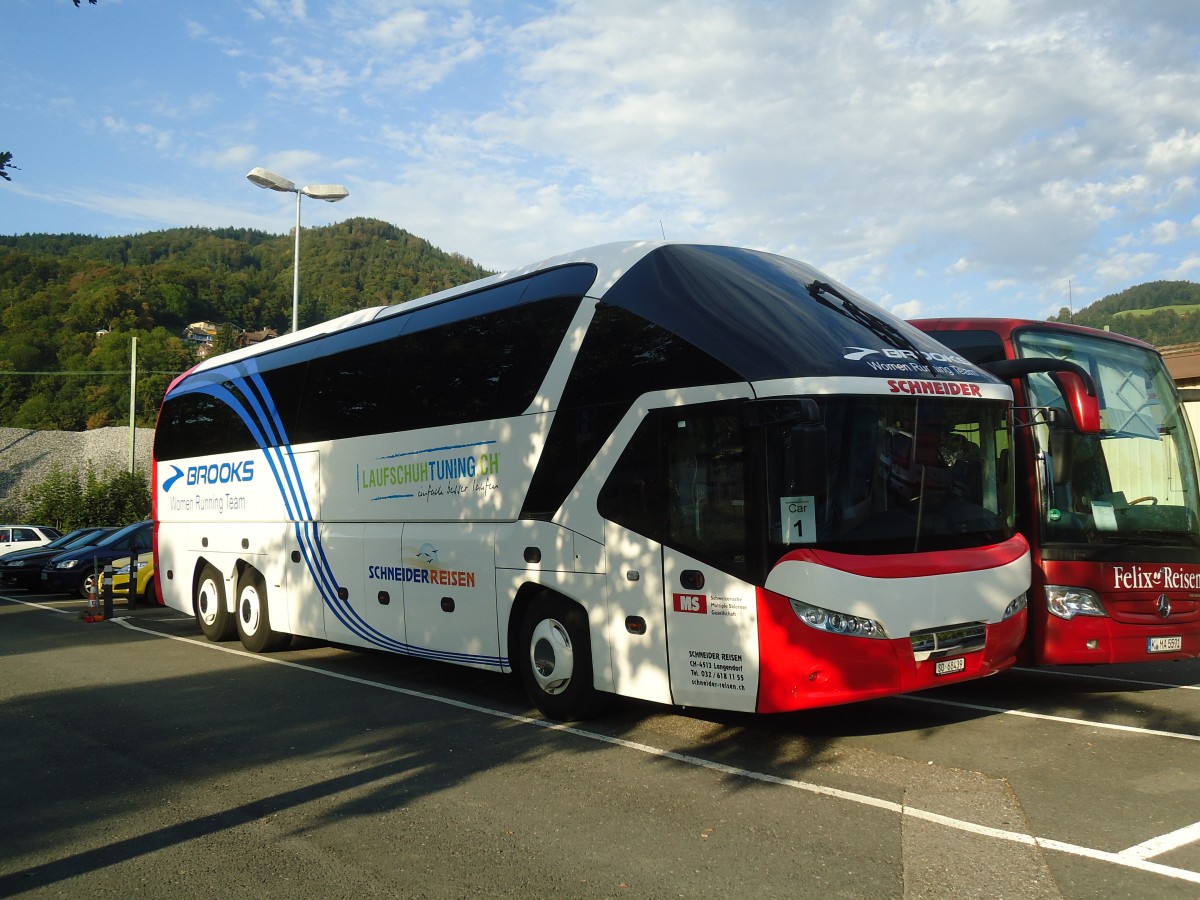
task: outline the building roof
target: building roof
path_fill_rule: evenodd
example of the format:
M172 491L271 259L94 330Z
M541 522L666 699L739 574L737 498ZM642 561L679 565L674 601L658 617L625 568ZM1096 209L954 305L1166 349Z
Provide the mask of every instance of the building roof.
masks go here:
M1200 383L1200 341L1186 344L1172 345L1159 348L1170 374L1177 385Z

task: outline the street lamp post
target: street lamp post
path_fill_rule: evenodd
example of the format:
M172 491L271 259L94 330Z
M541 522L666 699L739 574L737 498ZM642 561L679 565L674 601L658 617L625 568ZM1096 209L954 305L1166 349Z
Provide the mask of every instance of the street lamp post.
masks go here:
M261 167L256 167L247 174L247 179L260 187L277 191L296 194L296 217L293 271L293 299L292 332L298 330L298 320L300 229L300 208L302 195L330 202L336 202L348 196L348 191L344 186L336 184L320 184L298 187L291 181Z

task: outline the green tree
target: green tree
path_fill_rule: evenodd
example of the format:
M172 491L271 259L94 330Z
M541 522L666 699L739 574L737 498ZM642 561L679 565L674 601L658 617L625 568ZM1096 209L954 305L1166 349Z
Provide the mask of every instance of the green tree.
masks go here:
M78 467L64 468L56 462L47 475L20 497L8 499L4 508L18 518L52 526L64 532L87 526L121 526L148 518L151 512L151 501L148 479L144 473L116 470L98 475L90 463L81 471Z
M211 353L214 355L228 352L237 349L239 332L235 327L228 323L224 323L218 327L217 333L212 343L212 348Z
M137 419L151 426L171 378L196 364L195 345L183 340L184 327L198 321L228 322L235 330L291 329L293 240L250 229L179 228L114 238L79 235L0 235L0 424L40 428L83 429L128 421L129 338L138 336ZM448 253L387 222L362 218L306 230L301 277L302 326L366 307L394 304L490 274L461 254Z
M29 520L52 526L64 532L85 526L87 518L87 501L80 487L80 475L77 469L64 469L56 462L48 475L31 489L23 499Z

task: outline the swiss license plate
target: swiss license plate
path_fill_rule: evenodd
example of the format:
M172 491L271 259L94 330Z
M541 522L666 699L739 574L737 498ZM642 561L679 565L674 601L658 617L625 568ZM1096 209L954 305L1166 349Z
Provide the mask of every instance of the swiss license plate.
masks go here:
M1161 637L1152 637L1148 639L1148 654L1160 653L1177 652L1182 650L1182 636L1163 636Z
M965 657L958 657L939 661L935 663L935 676L939 676L961 672L965 670Z

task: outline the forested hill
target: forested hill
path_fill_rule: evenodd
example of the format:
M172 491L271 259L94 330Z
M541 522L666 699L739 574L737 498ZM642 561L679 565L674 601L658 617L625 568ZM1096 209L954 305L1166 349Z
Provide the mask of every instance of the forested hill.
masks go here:
M201 320L230 326L218 335L271 328L283 334L291 328L293 237L242 229L183 228L124 237L102 238L79 235L0 236L0 426L76 430L128 423L131 337L138 337L137 419L140 425L153 425L159 403L173 376L196 362L195 346L182 338L187 325ZM464 255L442 251L422 239L380 220L358 218L332 226L305 228L301 235L300 327L363 308L398 303L489 275Z
M1049 317L1051 321L1069 322L1099 328L1109 327L1113 331L1139 338L1159 347L1200 341L1200 284L1188 281L1157 281L1142 284L1105 297L1071 314L1068 308L1061 309L1058 315Z

